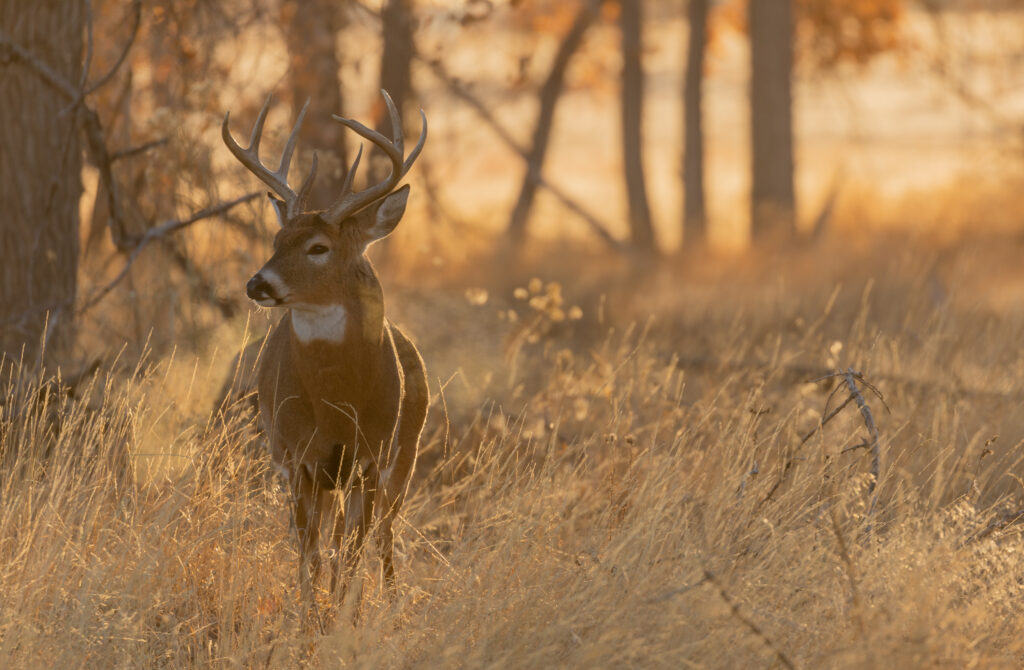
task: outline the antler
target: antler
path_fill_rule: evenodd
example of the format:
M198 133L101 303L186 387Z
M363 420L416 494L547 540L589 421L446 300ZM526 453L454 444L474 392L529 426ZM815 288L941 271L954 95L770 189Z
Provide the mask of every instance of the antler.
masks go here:
M230 112L226 113L222 127L222 138L233 155L251 172L260 179L282 198L285 203L286 221L303 211L317 171L317 157L314 152L311 170L297 193L287 184L287 176L299 131L309 104L308 98L302 109L285 146L278 169L273 172L260 161L258 154L264 124L272 98L269 95L257 118L250 137L249 146L243 150L233 138L229 129L229 118Z
M393 136L390 140L381 134L352 119L332 115L334 119L349 128L381 149L391 161L390 173L384 181L358 192L351 192L352 181L362 155L362 145L344 181L340 197L321 215L325 221L336 224L375 201L389 194L411 167L423 148L427 134L427 121L425 115L421 109L422 126L420 136L416 145L408 157L404 157L404 139L400 115L391 97L385 90L381 89L381 93L389 110Z

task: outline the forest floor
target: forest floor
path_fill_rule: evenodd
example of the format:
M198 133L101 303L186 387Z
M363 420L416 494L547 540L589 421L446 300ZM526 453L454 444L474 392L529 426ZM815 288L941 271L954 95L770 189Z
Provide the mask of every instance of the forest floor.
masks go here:
M242 412L225 427L209 419L228 354L241 343L240 325L222 328L219 353L182 351L156 360L107 362L68 395L34 378L17 378L1 409L0 656L7 667L722 667L1020 667L1024 659L1020 519L1024 509L1024 354L1024 277L1020 236L967 240L943 248L908 236L822 240L803 249L718 258L678 257L640 274L622 260L578 256L557 247L535 259L532 270L496 276L481 265L427 283L384 277L390 314L414 336L427 362L433 399L412 490L397 527L398 588L393 596L381 585L379 558L371 550L362 565L363 600L335 603L322 590L313 619L304 618L296 581L297 554L286 495L253 445L249 418Z

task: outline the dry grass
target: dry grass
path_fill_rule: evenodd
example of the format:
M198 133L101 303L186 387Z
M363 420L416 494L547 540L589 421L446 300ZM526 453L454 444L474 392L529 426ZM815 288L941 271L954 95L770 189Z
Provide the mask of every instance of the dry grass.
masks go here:
M382 591L375 557L365 562L365 594L354 623L349 605L318 604L321 630L303 624L296 582L297 562L285 495L246 449L244 424L209 425L206 411L220 377L185 355L136 367L108 366L70 398L54 385L17 377L2 406L0 496L0 655L6 667L484 667L913 667L1018 667L1024 662L1019 565L1024 544L1014 526L1021 499L1023 421L1018 411L1024 387L1020 312L991 310L977 287L993 256L978 248L954 262L927 250L896 252L890 239L853 253L850 243L803 253L711 263L688 259L640 278L551 263L558 271L531 286L509 279L461 277L432 288L389 286L392 313L416 335L437 385L412 497L399 527L399 592L393 599ZM880 432L883 461L876 509L870 514L870 453L858 446L867 432L853 404L814 433L823 414L846 396L835 380L808 383L815 370L860 369L884 394L891 411L865 392Z

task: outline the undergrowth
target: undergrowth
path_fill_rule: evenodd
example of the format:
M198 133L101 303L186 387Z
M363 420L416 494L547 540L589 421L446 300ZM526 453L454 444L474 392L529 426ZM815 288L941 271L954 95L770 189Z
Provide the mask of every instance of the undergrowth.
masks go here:
M1019 577L1023 422L1016 416L1024 380L1018 319L985 312L951 288L948 301L926 291L930 268L897 262L802 284L799 275L753 270L726 283L662 272L629 282L543 280L393 292L392 310L420 341L431 374L433 399L411 496L397 525L398 591L388 594L372 551L362 565L363 601L334 604L322 593L313 624L304 619L298 592L296 548L286 494L253 443L251 418L242 410L219 422L208 413L220 379L204 357L108 363L78 380L10 374L0 417L0 656L7 667L538 667L917 667L1019 667L1024 661ZM852 368L885 397L859 386L878 433L879 480L871 474L874 446L856 401L824 421L850 394L843 378L824 375Z

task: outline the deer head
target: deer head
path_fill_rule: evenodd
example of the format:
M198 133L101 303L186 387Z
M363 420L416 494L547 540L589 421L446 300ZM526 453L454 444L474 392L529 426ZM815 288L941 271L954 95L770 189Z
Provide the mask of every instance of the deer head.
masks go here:
M243 165L275 192L268 193L282 227L274 239L274 254L247 283L247 295L262 306L286 306L299 309L338 304L338 288L351 284L354 275L366 272L367 264L364 253L369 244L388 235L396 226L404 213L409 191L408 185L396 190L396 186L411 167L423 148L427 133L426 117L421 109L422 127L419 140L407 158L404 154L404 140L400 116L388 92L381 90L389 112L393 135L390 139L354 120L332 115L335 119L378 147L391 161L390 172L383 181L357 192L351 189L362 154L361 146L349 170L337 200L325 210L306 211L306 201L317 172L317 158L315 153L310 171L297 193L288 183L287 177L296 142L309 102L304 106L288 139L277 170L272 171L260 161L258 154L261 137L270 102L269 96L256 119L248 147L243 149L231 136L228 113L222 125L222 137L228 148Z

